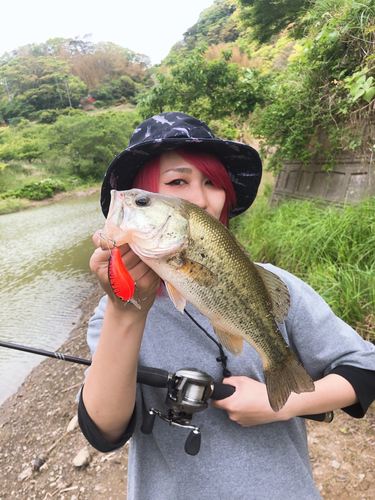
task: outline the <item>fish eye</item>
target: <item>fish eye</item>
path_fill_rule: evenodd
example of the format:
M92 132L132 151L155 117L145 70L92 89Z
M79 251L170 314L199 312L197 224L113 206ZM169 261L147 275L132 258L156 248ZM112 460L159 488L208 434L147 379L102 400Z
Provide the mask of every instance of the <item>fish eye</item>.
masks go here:
M135 199L135 204L140 207L143 207L148 205L150 201L149 197L142 195L141 195L136 198Z

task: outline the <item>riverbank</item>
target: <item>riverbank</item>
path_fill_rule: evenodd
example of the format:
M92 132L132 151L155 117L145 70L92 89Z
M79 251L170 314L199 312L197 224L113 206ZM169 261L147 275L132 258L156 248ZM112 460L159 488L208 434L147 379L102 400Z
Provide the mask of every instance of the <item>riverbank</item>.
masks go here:
M84 377L85 366L48 358L42 361L30 374L16 393L3 403L0 410L0 499L75 499L86 500L107 499L120 500L126 498L127 447L110 455L101 455L88 444L77 426L67 434L67 427L77 412L77 404L75 398ZM90 359L90 353L86 343L87 323L103 292L98 286L81 304L82 315L79 322L73 328L67 341L57 351L83 358ZM76 467L72 461L82 449L87 450L90 456L87 465ZM45 464L37 471L33 470L35 458L46 455Z
M44 199L39 201L33 201L25 199L12 199L0 200L0 215L2 215L21 211L36 207L49 205L65 200L81 197L89 196L95 194L100 193L101 188L100 184L94 186L88 187L84 189L78 189L62 192L56 193L53 197Z
M126 498L127 447L110 454L101 454L88 445L77 426L68 433L66 429L78 411L75 397L84 377L84 366L53 359L45 359L35 368L15 394L0 406L0 500L13 499L47 500L51 498L61 500L121 500ZM308 422L310 450L315 480L323 498L331 500L342 500L371 499L375 497L375 411L373 407L364 419L355 421L342 412L336 412L334 421L330 424ZM57 350L62 353L89 359L90 355L86 342L87 323L103 293L98 286L81 304L82 318L73 328L67 341ZM81 450L86 450L88 456L86 465L76 466L73 462ZM46 454L46 462L37 470L33 470L35 458Z

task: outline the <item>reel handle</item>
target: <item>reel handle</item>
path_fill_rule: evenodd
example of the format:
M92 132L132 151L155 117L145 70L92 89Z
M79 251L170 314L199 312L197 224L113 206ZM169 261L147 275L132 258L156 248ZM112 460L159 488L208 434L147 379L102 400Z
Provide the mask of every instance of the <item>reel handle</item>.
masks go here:
M143 434L151 434L152 432L155 420L156 414L150 410L144 413L143 421L140 429Z
M194 430L192 430L188 436L186 441L185 444L185 452L190 455L193 456L197 455L200 449L201 441L201 435L200 431Z

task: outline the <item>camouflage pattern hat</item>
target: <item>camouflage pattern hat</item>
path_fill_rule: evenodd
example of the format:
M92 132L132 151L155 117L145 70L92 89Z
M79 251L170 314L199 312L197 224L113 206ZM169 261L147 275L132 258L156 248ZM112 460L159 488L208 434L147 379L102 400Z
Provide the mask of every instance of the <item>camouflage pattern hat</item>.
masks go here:
M101 205L103 213L107 216L111 197L109 192L113 189L120 190L127 190L132 188L134 181L142 165L152 157L166 151L181 147L192 145L196 151L202 150L218 157L226 169L233 184L237 199L237 205L229 214L230 219L240 214L250 207L256 197L262 174L262 164L258 152L251 147L242 143L217 138L205 123L186 114L176 112L160 113L142 122L133 133L127 148L112 161L108 168L103 181L101 193Z

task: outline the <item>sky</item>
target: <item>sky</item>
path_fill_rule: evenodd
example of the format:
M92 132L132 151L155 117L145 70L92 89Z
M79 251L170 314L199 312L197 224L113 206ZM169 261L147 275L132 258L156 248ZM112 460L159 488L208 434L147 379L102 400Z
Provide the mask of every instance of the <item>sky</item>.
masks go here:
M17 0L13 2L3 1L0 12L0 56L21 46L32 43L42 43L49 39L58 37L67 38L81 37L86 34L92 34L91 40L95 43L103 41L111 42L136 52L149 56L153 64L160 63L163 58L167 56L172 46L181 39L184 32L197 22L200 13L213 4L215 0L125 0L121 2L114 0L65 0L61 3L48 0Z

